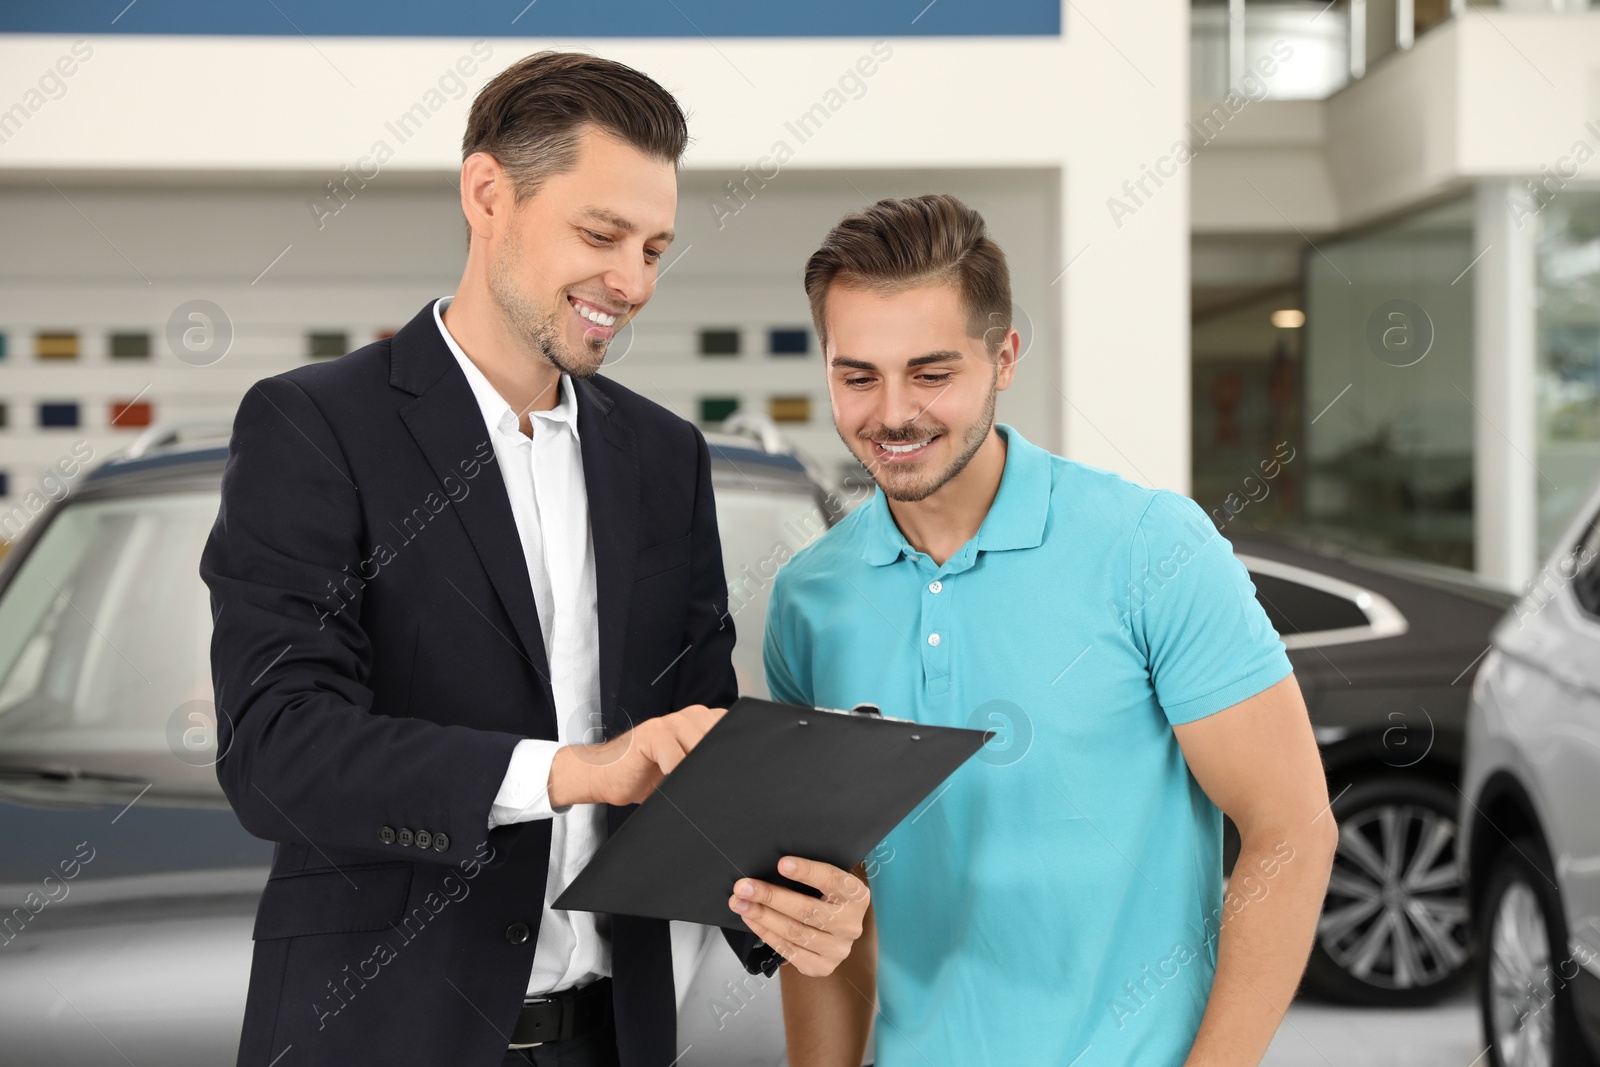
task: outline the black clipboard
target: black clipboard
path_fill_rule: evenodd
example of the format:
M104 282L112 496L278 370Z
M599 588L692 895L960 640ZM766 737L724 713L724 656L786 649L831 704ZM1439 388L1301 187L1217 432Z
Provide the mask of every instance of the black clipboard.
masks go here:
M926 725L862 711L833 711L741 697L617 830L551 906L555 908L679 920L743 931L748 929L727 903L737 878L748 876L817 896L815 889L777 874L777 862L785 854L817 859L849 871L992 735L992 731Z

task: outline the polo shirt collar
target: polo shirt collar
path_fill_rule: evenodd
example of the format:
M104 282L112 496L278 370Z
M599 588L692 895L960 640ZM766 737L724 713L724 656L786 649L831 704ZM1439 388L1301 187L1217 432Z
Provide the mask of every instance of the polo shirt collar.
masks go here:
M997 495L975 536L947 564L967 563L976 552L1034 548L1042 545L1050 508L1052 481L1050 452L1028 441L1007 423L995 424L1007 443L1007 454ZM861 559L870 565L883 567L915 552L897 526L881 487L865 506L867 529Z
M453 295L440 298L433 306L433 312L439 331L466 378L480 409L487 427L512 435L521 436L519 416L459 346L444 324L442 314L454 299ZM530 416L563 425L578 439L578 423L575 391L569 376L563 371L558 383L559 399L554 408L529 412Z

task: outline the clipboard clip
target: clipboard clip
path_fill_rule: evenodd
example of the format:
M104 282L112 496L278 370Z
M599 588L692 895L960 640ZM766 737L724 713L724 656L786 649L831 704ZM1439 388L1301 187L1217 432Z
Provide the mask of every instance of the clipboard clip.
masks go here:
M881 711L878 705L869 703L859 703L850 709L843 709L814 706L814 710L830 714L873 717L882 718ZM804 719L800 723L804 726Z
M895 718L883 715L879 706L872 703L863 702L855 705L850 709L831 708L816 706L814 710L829 714L875 718L883 721L909 723L915 720Z

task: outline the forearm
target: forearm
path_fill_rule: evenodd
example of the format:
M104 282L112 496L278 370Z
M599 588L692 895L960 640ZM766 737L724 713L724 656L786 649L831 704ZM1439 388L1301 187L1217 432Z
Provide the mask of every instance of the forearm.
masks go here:
M876 1003L877 940L871 908L864 917L862 934L848 956L828 977L809 977L788 966L779 968L788 1061L790 1067L858 1067L863 1063Z
M1238 1067L1260 1063L1292 999L1306 964L1325 893L1335 844L1331 814L1323 814L1318 821L1325 824L1294 832L1266 831L1245 835L1224 902L1216 971L1207 1007L1185 1067Z
M556 748L549 761L548 782L546 798L548 806L552 809L564 809L575 803L593 803L592 788L585 774L586 767L579 758L579 753L570 745Z
M516 736L377 714L344 704L329 693L289 696L271 692L247 706L233 730L225 722L219 737L224 754L216 766L218 779L245 829L258 837L324 848L356 849L378 858L454 864L487 842L487 821L496 782L508 764ZM427 829L433 840L424 848L384 836L383 829Z

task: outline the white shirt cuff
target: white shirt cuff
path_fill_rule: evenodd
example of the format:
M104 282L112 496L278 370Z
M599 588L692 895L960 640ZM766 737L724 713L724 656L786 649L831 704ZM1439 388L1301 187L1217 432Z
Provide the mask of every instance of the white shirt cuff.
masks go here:
M524 738L514 748L505 777L492 804L489 819L489 828L518 822L549 818L570 811L571 805L552 809L548 796L548 786L551 764L556 752L562 745L558 741Z

